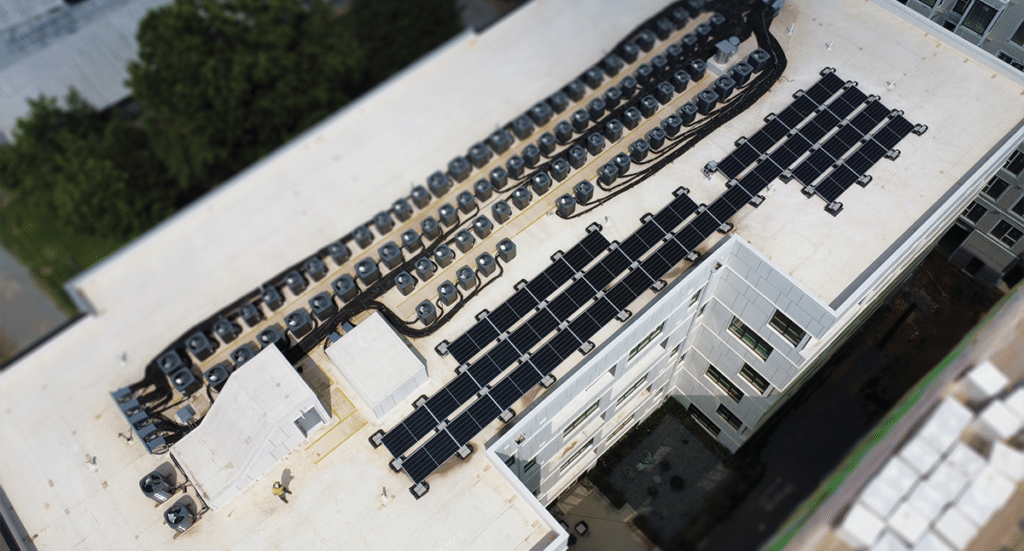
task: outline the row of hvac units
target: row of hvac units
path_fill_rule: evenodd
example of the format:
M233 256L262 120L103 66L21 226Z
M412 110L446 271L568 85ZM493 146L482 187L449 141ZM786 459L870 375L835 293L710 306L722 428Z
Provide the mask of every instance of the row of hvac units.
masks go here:
M171 477L158 471L152 471L140 480L139 485L144 495L160 504L166 503L180 490L184 489L184 485L175 486L171 481ZM165 511L163 515L167 525L177 532L183 532L191 528L200 516L200 511L193 511L195 504L192 500L184 498L179 500Z

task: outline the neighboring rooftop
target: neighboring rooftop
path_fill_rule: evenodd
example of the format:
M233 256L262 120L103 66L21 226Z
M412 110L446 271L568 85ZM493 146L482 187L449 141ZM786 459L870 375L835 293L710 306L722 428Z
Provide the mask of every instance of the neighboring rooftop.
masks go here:
M70 283L69 289L89 315L0 375L0 455L0 482L37 546L134 549L209 549L353 547L372 549L540 549L558 539L561 530L522 486L478 451L505 426L492 425L476 438L478 453L447 463L432 475L430 495L418 501L408 494L409 477L389 470L387 453L368 444L372 432L390 429L412 410L408 402L433 393L452 378L457 362L434 352L439 343L454 340L474 323L473 313L501 304L519 280L533 278L558 250L567 251L596 221L608 239L623 239L635 230L642 215L660 210L683 185L697 203L709 203L725 190L723 176L702 177L704 164L727 156L738 138L756 133L768 113L782 111L795 91L812 86L825 66L930 130L922 136L907 136L898 160L875 165L873 184L844 194L845 210L833 218L820 199L801 196L799 185L772 184L760 209L745 208L733 219L734 231L826 303L841 301L910 229L1019 123L1004 115L1018 105L1023 88L870 3L845 0L838 5L809 1L789 3L772 27L789 60L785 73L766 96L647 181L600 209L568 221L554 215L554 200L658 122L653 118L532 203L431 281L406 296L391 289L379 301L402 319L414 319L413 309L460 266L507 236L514 240L519 255L456 316L434 333L405 339L426 362L430 381L378 421L372 411L347 399L359 394L335 369L320 346L302 360L302 377L332 411L331 423L285 459L294 495L286 507L270 494L269 479L260 479L176 541L138 489L138 481L161 461L118 437L126 423L108 393L139 380L154 357L193 327L384 210L452 158L566 84L608 53L624 36L667 3L653 0L631 2L628 10L612 0L590 0L584 3L531 2L480 35L465 33L371 93L326 120ZM360 259L374 256L382 238L321 280L287 299L302 305ZM393 239L475 182L472 177L387 234ZM709 75L667 104L674 111L728 67L709 63ZM544 392L534 388L516 406L520 412ZM576 355L555 372L562 379L582 356ZM753 37L739 45L739 60L755 48ZM611 323L593 341L606 341L619 327ZM648 291L637 300L637 311L656 296ZM223 347L209 362L220 362L233 346ZM689 264L680 264L665 279L681 276ZM715 236L700 247L708 251L721 237ZM240 343L254 338L251 330L236 337ZM608 88L604 83L582 101Z

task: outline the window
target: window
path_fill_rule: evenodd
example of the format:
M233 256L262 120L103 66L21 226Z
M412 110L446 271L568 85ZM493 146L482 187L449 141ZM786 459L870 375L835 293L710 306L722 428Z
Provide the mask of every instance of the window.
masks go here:
M969 0L958 0L952 9L952 11L957 14L962 15L966 9L969 2Z
M737 318L733 317L729 327L730 331L740 338L743 342L763 359L767 359L773 349L770 345Z
M713 365L709 365L705 375L714 382L735 402L739 402L743 395L742 391L736 386L722 373L716 369Z
M698 300L700 293L699 289L691 298L689 302L688 307L689 307L695 304Z
M524 473L529 471L535 466L536 466L537 461L536 457L527 462L523 469Z
M981 1L976 1L970 11L962 23L962 26L979 35L983 35L996 15L999 10Z
M976 202L973 202L963 211L962 216L973 223L977 223L987 211L987 209Z
M806 332L781 312L781 311L777 310L769 322L770 326L780 333L784 337L795 346L799 344L806 334Z
M1011 208L1011 211L1019 216L1024 217L1024 196Z
M600 401L596 401L589 407L568 426L563 430L563 436L567 436L585 420L590 415L598 408L599 402Z
M1019 150L1015 150L1009 157L1003 167L1006 170L1016 176L1020 176L1021 172L1024 171L1024 153Z
M703 314L706 308L708 303L705 303L700 309L697 315L697 317L701 317Z
M634 415L630 415L628 419L627 419L622 423L615 429L609 435L606 440L609 441L614 442L613 438L634 420Z
M695 405L691 404L688 408L687 412L693 417L695 421L716 436L720 433L720 428L711 421L703 412L698 409Z
M724 406L725 405L720 404L716 411L718 415L725 419L727 423L735 429L739 430L743 423L739 418Z
M997 58L1006 63L1010 65L1015 69L1024 71L1024 64L1013 57L1001 51L997 52Z
M581 455L593 445L594 439L592 438L582 446L566 461L560 466L559 471L561 472L565 470Z
M510 467L510 468L514 466L516 462L516 458L515 455L511 455L513 456L509 456L505 461L505 464Z
M624 401L638 388L647 380L649 373L648 373L635 383L619 397L616 401L616 406Z
M1022 236L1024 232L1014 227L1006 221L1000 221L992 231L991 235L1002 242L1008 247L1013 247Z
M632 359L656 337L661 333L664 325L664 322L657 327L634 347L629 354L629 359Z
M749 364L744 364L740 371L740 375L756 389L762 394L769 388L769 382L752 368Z
M1009 186L1007 182L995 175L981 191L996 201Z
M933 9L936 2L936 0L917 0L921 3Z
M1011 37L1009 41L1019 46L1024 47L1024 22L1022 22Z

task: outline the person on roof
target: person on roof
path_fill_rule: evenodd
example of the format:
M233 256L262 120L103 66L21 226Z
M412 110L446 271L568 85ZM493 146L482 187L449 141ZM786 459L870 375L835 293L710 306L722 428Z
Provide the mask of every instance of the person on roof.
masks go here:
M280 481L275 481L273 484L272 493L280 498L283 502L287 504L288 502L284 494L291 494L290 490L285 486L282 485Z

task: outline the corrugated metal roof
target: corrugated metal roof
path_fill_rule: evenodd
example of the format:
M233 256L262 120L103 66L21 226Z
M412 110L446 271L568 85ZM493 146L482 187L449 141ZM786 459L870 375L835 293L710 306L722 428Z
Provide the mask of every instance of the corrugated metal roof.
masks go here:
M11 27L18 25L51 10L60 8L64 6L63 0L0 0L0 31L5 31Z
M139 23L149 10L168 4L172 0L92 0L63 11L34 35L6 41L4 55L0 55L0 112L0 131L10 137L18 118L28 113L28 99L43 95L63 97L71 86L75 87L89 103L101 110L127 97L130 92L123 83L127 78L127 63L136 57L138 48L135 36ZM19 0L0 0L4 2Z

